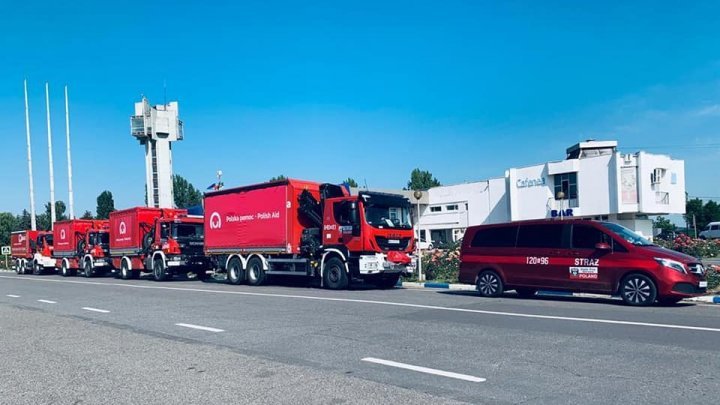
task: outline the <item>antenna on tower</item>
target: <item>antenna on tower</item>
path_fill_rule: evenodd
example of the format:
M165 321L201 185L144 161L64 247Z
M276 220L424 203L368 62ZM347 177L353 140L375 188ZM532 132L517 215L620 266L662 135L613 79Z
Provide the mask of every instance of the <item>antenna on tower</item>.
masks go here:
M66 129L66 144L68 172L69 209L69 219L75 219L74 208L74 197L73 193L72 172L71 150L70 143L69 109L68 96L68 86L66 85L64 89L65 97L65 107Z
M35 206L34 189L32 167L31 141L29 117L28 95L27 90L27 80L24 80L23 85L24 83L25 112L26 135L27 141L27 158L28 162L29 184L31 220L31 230L36 230L36 219Z
M49 166L50 188L50 197L51 225L50 229L52 229L56 220L55 200L54 187L54 172L53 167L52 144L52 136L50 120L49 88L48 82L47 81L45 86L46 92L47 131L48 139L48 148Z

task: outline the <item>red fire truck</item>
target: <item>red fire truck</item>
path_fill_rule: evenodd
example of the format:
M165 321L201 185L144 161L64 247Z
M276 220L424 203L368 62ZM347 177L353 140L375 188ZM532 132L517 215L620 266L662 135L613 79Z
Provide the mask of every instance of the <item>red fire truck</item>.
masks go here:
M212 260L217 272L227 272L228 283L237 284L246 282L252 285L260 285L271 275L316 277L325 288L344 289L354 280L364 280L385 288L394 286L402 273L409 272L412 259L409 254L413 249L413 230L410 218L410 201L401 195L370 192L363 192L352 197L345 188L335 185L295 180L283 180L261 184L212 192L205 195L205 252Z
M33 259L35 251L35 242L38 235L38 231L28 230L11 232L11 255L16 273L20 274L24 274L35 265L31 267L28 266L33 264Z
M53 256L56 260L55 266L60 270L60 274L65 277L77 274L77 270L82 270L83 275L87 277L107 273L113 269L109 254L109 220L88 220L76 219L57 222L53 226L54 244Z
M174 275L183 272L194 272L199 279L206 279L209 266L208 261L203 252L203 217L188 216L186 210L178 209L166 209L143 207L137 207L110 213L110 256L119 276L124 279L140 277L141 272L151 272L155 280L160 281L171 279Z

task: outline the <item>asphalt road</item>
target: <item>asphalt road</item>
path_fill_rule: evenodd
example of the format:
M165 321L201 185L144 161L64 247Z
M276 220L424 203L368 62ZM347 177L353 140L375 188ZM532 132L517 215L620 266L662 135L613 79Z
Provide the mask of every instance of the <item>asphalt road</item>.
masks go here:
M663 403L713 403L720 397L720 307L688 304L666 307L630 308L616 300L549 297L525 300L510 295L497 299L484 299L472 294L409 289L332 291L300 286L232 286L214 282L93 279L22 275L0 272L0 403L399 403L435 403L457 401L476 403L599 403L622 402Z

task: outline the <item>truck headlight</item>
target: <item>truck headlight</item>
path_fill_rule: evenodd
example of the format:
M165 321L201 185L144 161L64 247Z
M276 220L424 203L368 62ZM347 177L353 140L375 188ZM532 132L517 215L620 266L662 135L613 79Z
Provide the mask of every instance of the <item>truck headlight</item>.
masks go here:
M674 260L663 258L656 258L658 257L654 258L659 264L663 266L684 274L688 273L687 272L683 263Z

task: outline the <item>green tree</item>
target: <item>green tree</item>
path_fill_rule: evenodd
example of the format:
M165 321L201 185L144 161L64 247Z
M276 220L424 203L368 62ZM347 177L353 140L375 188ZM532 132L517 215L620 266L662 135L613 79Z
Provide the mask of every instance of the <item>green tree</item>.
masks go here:
M410 180L407 184L407 190L426 190L430 188L435 187L441 186L441 183L433 176L431 172L427 171L423 171L416 167L411 173Z
M97 200L96 219L108 219L111 212L115 211L113 195L110 191L105 190L98 195Z
M10 233L15 230L16 224L16 216L15 216L8 212L0 212L0 246L6 246L10 244Z
M689 230L693 230L694 220L697 226L697 229L701 229L705 226L704 221L703 203L701 199L695 198L686 201L686 210L685 219Z
M16 216L15 225L14 231L28 230L31 229L31 214L27 210L23 209L22 213Z
M677 230L676 229L676 225L674 224L668 219L662 216L658 216L654 221L653 219L653 227L657 229L659 229L663 232L668 232Z
M703 207L703 228L710 222L720 221L720 205L712 200L708 200Z
M94 218L92 212L88 210L86 210L81 217L81 219L92 219Z
M356 188L358 187L358 183L352 178L348 177L343 183L347 183L350 187Z
M273 182L278 181L287 180L287 177L283 175L278 175L280 176L271 177L273 178L269 179L269 182Z
M179 175L173 175L173 194L175 206L178 208L186 208L199 205L202 203L202 193L183 177Z

